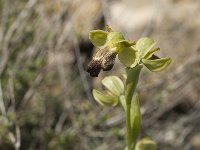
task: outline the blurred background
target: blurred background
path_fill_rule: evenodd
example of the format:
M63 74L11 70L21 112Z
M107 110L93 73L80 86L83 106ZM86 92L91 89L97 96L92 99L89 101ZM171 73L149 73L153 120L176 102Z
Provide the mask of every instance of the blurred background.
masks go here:
M85 69L93 54L94 48L88 39L88 32L93 29L103 29L107 23L115 30L122 32L127 39L137 40L141 37L149 36L157 41L157 46L161 48L158 56L165 57L170 57L174 60L168 69L160 73L153 73L143 68L138 89L143 117L141 137L150 136L158 143L158 150L200 150L200 144L200 21L200 0L157 0L153 1L147 0L81 0L0 0L0 150L107 150L122 150L125 146L125 116L121 107L108 108L98 105L94 100L91 94L91 88L102 88L100 82L103 77L116 74L121 77L124 71L121 65L117 60L112 72L102 72L98 78L90 78Z

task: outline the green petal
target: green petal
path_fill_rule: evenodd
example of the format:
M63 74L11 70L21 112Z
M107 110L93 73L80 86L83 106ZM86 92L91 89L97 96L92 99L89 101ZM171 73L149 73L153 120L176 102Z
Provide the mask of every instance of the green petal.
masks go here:
M157 146L155 142L149 138L143 138L143 139L139 141L136 145L136 146L135 150L156 150L157 148Z
M92 91L94 99L100 104L102 105L113 106L117 105L118 103L118 99L117 97L107 93L108 92L101 92L97 90L93 89L93 91Z
M171 58L160 58L162 59L158 59L152 60L142 59L143 64L150 70L156 72L158 72L164 70L166 67L167 69L167 67L171 62Z
M154 53L160 50L160 48L156 48L156 49L149 51L144 57L144 59L148 59L152 57Z
M135 42L133 41L126 40L122 40L118 42L115 44L115 46L118 54L123 48L134 46L132 45L135 45Z
M118 44L121 44L125 47L130 47L136 44L135 41L123 40L121 41L119 41Z
M119 60L127 67L134 67L137 63L137 51L135 50L131 47L126 47L122 49L121 50L118 55Z
M113 32L113 30L109 25L105 25L107 26L105 27L107 32Z
M137 139L140 132L141 126L141 115L140 110L139 99L138 94L135 94L133 97L133 99L131 103L131 128L133 139L133 143L135 143Z
M89 38L93 45L99 48L103 47L106 43L107 39L107 37L108 33L104 31L100 30L92 30L94 31L90 31L89 34Z
M112 93L117 96L119 96L124 93L124 85L120 78L119 78L116 76L107 76L109 77L105 77L102 81L102 84Z
M146 37L144 38L142 38L137 41L136 46L135 47L137 51L138 49L139 54L139 58L143 58L153 47L156 43L155 43L153 39Z
M119 42L124 40L124 39L123 35L119 32L109 32L108 35L107 41L109 46L111 47L115 47L115 44Z

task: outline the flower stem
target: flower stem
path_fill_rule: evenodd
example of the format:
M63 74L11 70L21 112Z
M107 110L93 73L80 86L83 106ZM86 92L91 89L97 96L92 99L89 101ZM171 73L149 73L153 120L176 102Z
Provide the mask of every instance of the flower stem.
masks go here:
M130 119L131 114L130 116L131 110L131 104L130 103L126 103L126 121L127 135L127 150L131 150L132 145L132 141L131 126L131 117Z
M126 120L127 136L127 150L134 150L134 147L136 143L134 142L137 142L133 140L132 130L131 123L131 104L132 98L136 88L138 81L140 72L142 68L142 65L139 65L135 67L130 69L131 68L127 68L126 72L127 74L126 86L125 91L126 108Z

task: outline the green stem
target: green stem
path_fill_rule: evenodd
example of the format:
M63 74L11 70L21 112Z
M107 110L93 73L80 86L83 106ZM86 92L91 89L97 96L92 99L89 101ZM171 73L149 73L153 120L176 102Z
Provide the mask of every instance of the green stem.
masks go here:
M131 104L130 103L126 103L126 121L127 135L127 147L128 149L126 150L131 150L132 145L132 141L131 126L131 114L130 116L131 110Z
M127 135L127 150L134 150L135 142L136 141L133 141L132 129L131 124L131 104L132 98L136 88L138 81L140 72L142 68L142 65L139 65L133 68L127 68L126 73L127 71L127 76L125 92L126 108L126 119Z

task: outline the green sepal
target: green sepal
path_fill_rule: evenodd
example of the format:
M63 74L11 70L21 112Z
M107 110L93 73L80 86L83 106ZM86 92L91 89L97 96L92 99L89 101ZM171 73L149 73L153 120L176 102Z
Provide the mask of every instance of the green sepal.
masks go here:
M138 54L136 50L135 50L131 47L126 47L122 49L121 50L118 55L119 60L127 67L133 67L137 64L137 60Z
M108 33L104 31L100 30L92 30L94 31L90 31L89 34L89 38L93 45L99 48L101 48L105 46L107 39L107 37Z
M117 105L119 100L118 101L118 97L111 94L105 91L103 92L101 92L95 89L93 89L92 93L95 100L100 104L104 106L105 105L109 106L113 106Z
M141 116L140 107L138 94L135 94L133 97L133 99L131 103L131 128L133 140L133 143L136 143L136 141L139 135L141 128L141 119L142 121L141 117L142 118Z
M171 62L171 58L160 58L162 59L158 59L152 60L142 59L143 64L147 67L150 71L157 72L161 71L168 67L168 66Z
M139 54L139 58L143 58L153 47L156 43L155 43L153 39L147 37L143 37L145 38L142 38L137 41L135 47L137 51L138 49Z
M156 52L160 50L160 48L156 48L152 50L147 53L144 57L144 59L150 59L154 54Z
M148 138L144 138L137 143L135 149L136 150L157 150L157 144L151 139L147 137Z
M124 93L124 85L120 78L119 78L116 76L109 76L105 77L102 81L102 84L112 93L117 96L119 96Z

